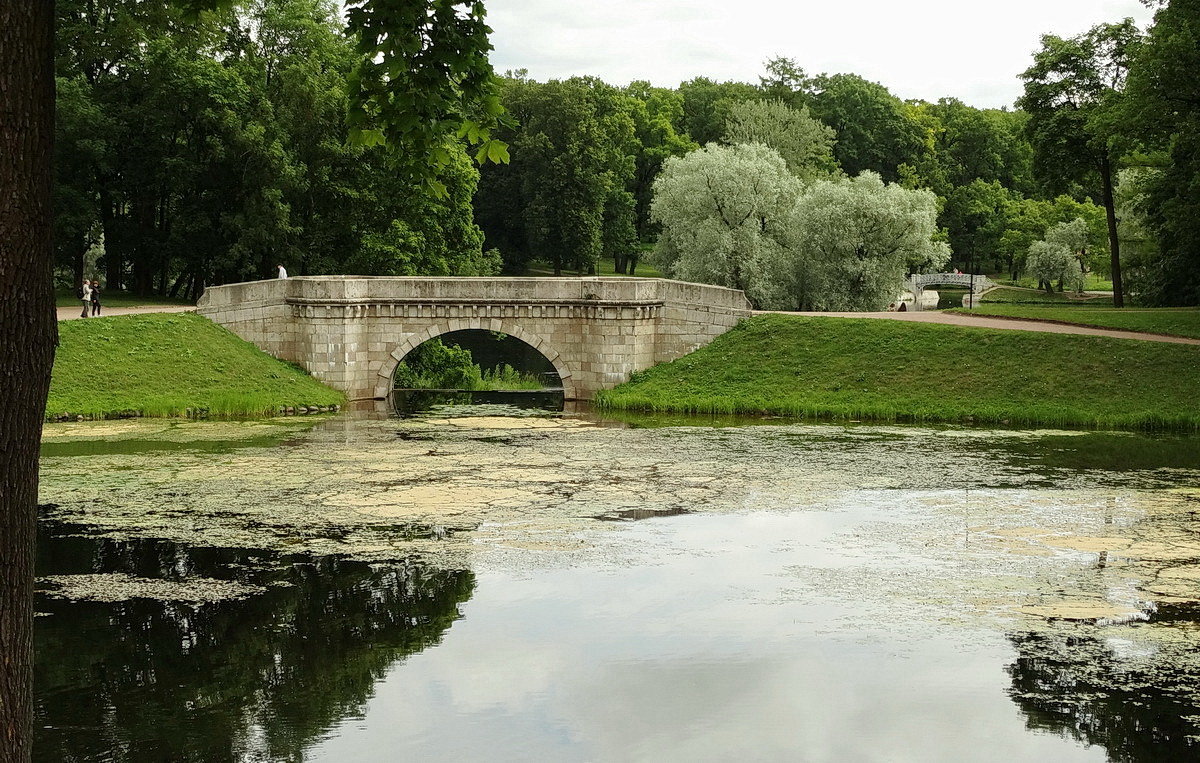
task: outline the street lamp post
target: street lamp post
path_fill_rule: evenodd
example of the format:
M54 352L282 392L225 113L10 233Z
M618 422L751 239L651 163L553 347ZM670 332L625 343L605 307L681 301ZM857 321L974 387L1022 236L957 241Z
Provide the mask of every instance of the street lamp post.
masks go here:
M973 251L968 258L968 271L970 278L969 280L968 309L974 309L974 280L975 276L974 271L974 262Z

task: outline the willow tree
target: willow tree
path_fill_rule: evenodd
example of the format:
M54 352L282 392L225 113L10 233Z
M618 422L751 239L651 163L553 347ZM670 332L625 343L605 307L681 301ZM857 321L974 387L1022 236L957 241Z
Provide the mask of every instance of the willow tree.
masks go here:
M777 307L794 309L848 311L874 311L883 309L897 298L907 273L937 271L950 259L950 248L937 238L938 199L931 191L907 189L897 184L885 183L879 174L866 171L855 178L816 182L807 187L796 203L791 237L794 242L785 283L790 302Z
M51 186L55 104L54 55L55 6L52 0L0 3L0 89L5 104L0 113L0 761L27 761L31 753L33 556L40 433L57 335L52 287ZM356 138L366 144L388 143L404 158L409 175L435 195L446 193L435 179L437 169L454 160L447 143L460 139L475 147L477 161L507 161L506 147L490 135L502 112L487 56L490 49L483 2L454 0L360 0L347 4L347 17L360 60L351 83L349 119ZM232 5L232 0L173 0L184 16Z
M651 206L651 218L663 227L653 258L667 276L740 289L758 306L772 305L777 301L778 265L787 246L793 208L803 183L789 172L783 158L774 150L760 144L722 146L712 143L683 157L668 159L654 186L655 195Z

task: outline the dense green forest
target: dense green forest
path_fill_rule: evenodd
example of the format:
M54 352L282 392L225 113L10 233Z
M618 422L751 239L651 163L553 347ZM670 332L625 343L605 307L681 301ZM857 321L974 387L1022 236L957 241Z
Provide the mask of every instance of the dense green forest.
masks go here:
M510 162L477 166L467 140L435 149L436 180L417 184L390 147L350 140L354 118L347 110L356 57L337 4L328 0L253 0L186 22L163 0L59 0L55 237L61 285L99 275L109 287L195 298L206 284L268 277L279 262L293 273L459 274L596 272L604 259L626 274L648 256L665 273L746 288L760 305L878 307L897 272L934 267L1031 276L1046 288L1071 288L1089 274L1112 279L1115 293L1146 304L1198 304L1200 293L1200 0L1163 2L1149 31L1117 19L1072 39L1046 36L1023 74L1024 95L1013 110L974 108L954 99L906 101L855 74L809 74L796 59L772 58L757 82L720 82L700 76L671 89L637 81L620 87L589 77L537 83L520 70L502 75L497 87L507 116L495 136L507 144ZM750 192L719 180L754 177Z

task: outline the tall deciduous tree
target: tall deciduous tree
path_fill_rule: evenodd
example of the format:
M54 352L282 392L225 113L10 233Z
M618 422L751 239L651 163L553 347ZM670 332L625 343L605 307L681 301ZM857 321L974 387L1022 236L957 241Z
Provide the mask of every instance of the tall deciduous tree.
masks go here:
M51 209L52 145L54 134L53 2L0 3L0 162L0 761L24 761L30 757L32 724L32 608L39 441L57 336L51 280Z
M1157 243L1157 251L1139 272L1139 298L1153 304L1200 305L1200 171L1200 57L1200 0L1172 0L1166 4L1152 0L1146 4L1161 5L1146 43L1139 48L1130 71L1128 101L1131 126L1140 138L1167 155L1162 170L1138 181L1144 192L1136 206Z
M844 172L853 176L867 170L877 172L888 182L899 179L901 165L920 166L928 152L926 131L906 105L881 85L852 74L833 74L814 77L809 83L810 93L807 102L813 116L836 131L835 156Z
M1107 213L1109 245L1115 307L1125 305L1114 191L1116 175L1121 155L1119 131L1116 126L1132 54L1142 36L1131 18L1120 23L1099 25L1077 37L1066 39L1051 35L1042 36L1042 48L1035 56L1034 64L1022 75L1026 85L1019 105L1030 114L1028 132L1035 151L1035 166L1048 187L1055 192L1071 191L1073 184L1085 193L1099 196Z
M509 269L521 269L531 260L545 262L559 275L566 269L593 272L601 256L612 256L635 245L634 223L635 201L631 192L638 150L632 114L638 103L618 89L590 77L540 83L514 76L504 82L504 99L515 123L500 133L512 146L512 164L485 169L476 198L477 219L484 230L488 247L499 247Z
M634 121L635 137L638 146L631 192L634 196L636 214L635 225L639 241L654 241L658 231L650 219L650 208L653 184L659 173L665 160L674 156L681 156L699 148L698 144L685 134L681 134L675 126L681 123L683 112L683 98L679 91L651 86L648 82L634 81L623 91L630 97L631 115ZM618 251L615 264L617 273L626 273L626 264Z
M658 264L670 276L742 289L756 306L773 309L879 310L897 297L906 272L941 266L949 257L947 245L936 241L937 198L933 193L884 183L878 174L867 172L855 179L819 180L808 184L792 175L777 152L760 144L739 144L728 147L711 144L704 149L667 163L657 183L652 213L664 228L654 255Z
M478 176L459 144L447 142L442 163L431 165L432 179L441 189L436 198L412 182L408 156L347 142L347 83L354 61L353 42L343 34L340 7L330 0L244 0L233 13L209 14L189 25L170 14L164 0L63 0L60 4L59 56L59 132L63 139L56 157L56 229L61 265L78 271L92 232L101 232L108 287L196 295L205 284L252 279L271 272L275 263L283 263L294 273L328 272L461 274L479 272L481 234L472 222L471 199ZM121 30L136 29L139 44L124 46ZM114 38L111 48L96 43L100 34Z
M741 101L762 98L761 91L751 84L731 81L720 82L704 77L698 77L680 84L678 90L683 99L681 123L676 127L699 145L720 141L724 133L729 112L733 105Z

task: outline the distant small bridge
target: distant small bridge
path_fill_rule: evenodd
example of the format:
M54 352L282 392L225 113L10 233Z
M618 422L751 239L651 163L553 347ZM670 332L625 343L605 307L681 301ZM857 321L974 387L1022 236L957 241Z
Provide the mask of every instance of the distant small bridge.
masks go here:
M914 303L919 306L921 302L921 294L927 288L934 285L955 286L965 288L977 297L986 292L998 286L985 275L975 275L960 273L936 273L934 274L913 274L905 283L905 287L914 294Z
M382 398L390 394L396 369L401 360L422 342L453 331L477 329L506 333L536 348L556 368L567 399L590 399L596 392L628 380L630 373L679 357L706 344L750 314L750 305L741 290L658 279L619 277L565 278L458 278L315 276L280 279L207 287L196 310L278 358L299 363L317 378L346 393L351 399Z

